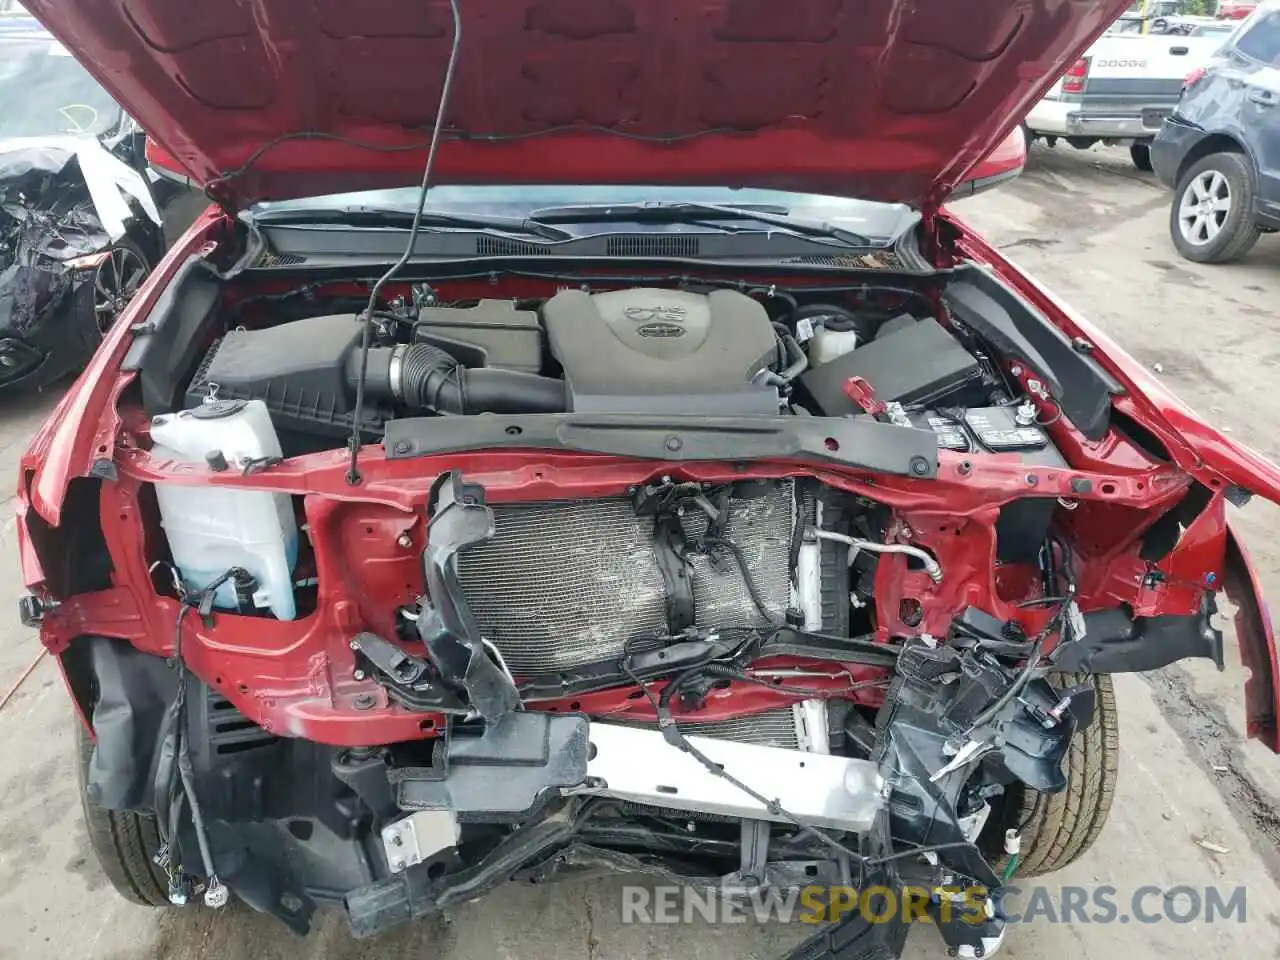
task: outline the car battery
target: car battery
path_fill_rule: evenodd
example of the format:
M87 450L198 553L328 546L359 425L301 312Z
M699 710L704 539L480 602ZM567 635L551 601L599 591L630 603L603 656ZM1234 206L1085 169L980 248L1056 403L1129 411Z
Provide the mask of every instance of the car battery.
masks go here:
M913 425L933 431L939 448L959 452L1016 453L1028 464L1066 467L1066 463L1053 445L1044 429L1035 423L1019 422L1015 407L997 406L950 411L924 410L909 414Z
M914 426L933 431L939 449L965 453L974 450L974 442L961 420L952 418L938 411L926 410L911 414L909 418Z

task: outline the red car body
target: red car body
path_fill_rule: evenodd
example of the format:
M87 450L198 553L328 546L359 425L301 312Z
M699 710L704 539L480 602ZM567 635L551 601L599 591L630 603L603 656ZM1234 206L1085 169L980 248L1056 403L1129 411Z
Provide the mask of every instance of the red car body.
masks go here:
M351 637L366 631L396 637L396 612L422 595L429 499L438 477L453 471L482 486L490 505L618 497L663 475L706 485L806 477L889 510L888 538L930 553L948 574L939 581L901 555L884 557L874 577L875 643L946 636L958 611L974 606L1030 635L1054 627L1033 564L995 563L993 528L1002 505L1030 495L1061 504L1053 523L1074 554L1076 602L1083 613L1121 608L1137 619L1200 617L1211 595L1224 589L1235 603L1250 734L1279 753L1280 660L1256 572L1227 516L1229 505L1252 494L1280 503L1280 469L1209 425L1088 321L1025 275L940 204L959 189L1020 169L1025 152L1017 120L1120 11L1124 0L1099 5L793 4L478 3L462 47L459 84L435 170L435 183L730 184L910 203L921 213L920 248L933 271L978 267L1051 325L1113 383L1110 426L1090 437L1070 421L1015 352L997 358L1004 377L1029 396L1066 466L1033 466L1006 454L939 451L933 476L885 475L804 456L687 460L674 444L661 459L558 449L474 449L405 459L371 444L360 453L360 484L351 484L344 447L296 455L255 473L222 470L155 457L135 372L121 369L135 339L192 257L227 269L247 242L233 214L257 201L411 183L424 162L423 135L439 91L432 68L449 53L449 5L384 3L370 9L290 1L187 7L33 0L28 4L157 139L153 163L167 155L218 200L171 249L29 447L17 485L22 568L45 646L64 661L71 695L84 714L92 713L92 684L71 655L82 636L110 637L156 657L172 657L180 601L152 576L158 527L149 498L156 483L286 493L302 506L319 586L313 609L291 622L224 614L184 622L181 655L190 671L255 726L278 737L362 750L444 737L446 717L400 705L359 668ZM699 721L747 717L815 696L843 697L863 709L884 706L886 668L853 662L833 666L794 654L767 659L768 667L811 671L803 693L735 680L712 688L695 710ZM627 684L565 696L543 694L525 701L527 710L655 722L655 705ZM510 275L440 282L444 300L544 300L578 275L572 266L555 279ZM110 583L79 591L73 561L87 527L100 532ZM1193 491L1201 501L1163 554L1145 555L1144 537ZM821 282L754 266L736 277L751 286ZM363 294L367 287L332 281L325 294ZM280 282L261 277L252 293L280 293ZM387 298L411 292L394 281Z
M1217 16L1221 19L1234 20L1241 20L1247 18L1257 8L1257 3L1246 0L1225 0L1218 8Z

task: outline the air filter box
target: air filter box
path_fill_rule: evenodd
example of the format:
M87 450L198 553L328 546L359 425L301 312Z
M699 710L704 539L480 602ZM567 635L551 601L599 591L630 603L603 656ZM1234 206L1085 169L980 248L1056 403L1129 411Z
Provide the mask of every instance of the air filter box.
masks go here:
M424 307L413 327L415 341L429 343L445 350L468 367L494 367L536 374L541 372L542 353L541 328L536 311L518 309L512 300L481 300L473 307Z

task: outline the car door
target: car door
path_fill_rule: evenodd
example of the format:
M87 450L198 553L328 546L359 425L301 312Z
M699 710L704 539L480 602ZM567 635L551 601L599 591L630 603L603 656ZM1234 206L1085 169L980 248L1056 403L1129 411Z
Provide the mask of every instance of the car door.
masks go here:
M1259 213L1273 226L1280 224L1280 7L1271 7L1260 11L1235 39L1234 47L1240 67L1237 76L1243 90L1241 106L1241 130L1247 147L1254 158L1258 172L1257 201Z

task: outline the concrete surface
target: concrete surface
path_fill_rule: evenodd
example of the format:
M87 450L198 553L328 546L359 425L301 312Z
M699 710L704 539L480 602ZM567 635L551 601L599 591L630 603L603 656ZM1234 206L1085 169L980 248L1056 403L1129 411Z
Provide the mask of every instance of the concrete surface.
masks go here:
M321 960L459 960L659 957L772 958L807 930L748 925L717 928L622 926L619 883L599 882L508 889L441 922L401 929L373 942L353 943L336 917L323 918L309 941L299 941L272 922L240 908L218 916L197 907L176 914L129 906L112 894L92 860L79 814L71 755L71 714L53 663L44 661L0 716L0 959L43 955L110 960L164 958L240 960L305 956ZM1280 237L1266 237L1244 264L1203 268L1178 259L1167 236L1168 196L1150 176L1133 171L1124 152L1037 148L1020 180L962 204L961 212L1001 247L1150 366L1158 363L1172 388L1243 441L1280 458L1280 335ZM1246 924L1036 924L1012 930L1003 955L1010 958L1063 957L1140 960L1171 956L1263 958L1280 956L1280 759L1242 739L1241 672L1232 646L1228 670L1220 675L1198 663L1148 678L1121 677L1117 684L1122 713L1122 770L1115 810L1097 845L1080 864L1047 880L1048 885L1111 883L1123 898L1142 885L1247 886ZM1273 597L1280 596L1280 511L1256 502L1242 512L1247 535ZM37 396L0 407L0 476L10 477L26 439L55 400ZM35 636L7 616L0 618L0 690L6 689L39 650ZM0 529L0 609L12 610L20 591L11 518ZM945 955L933 933L922 930L907 947L910 960L934 960Z

